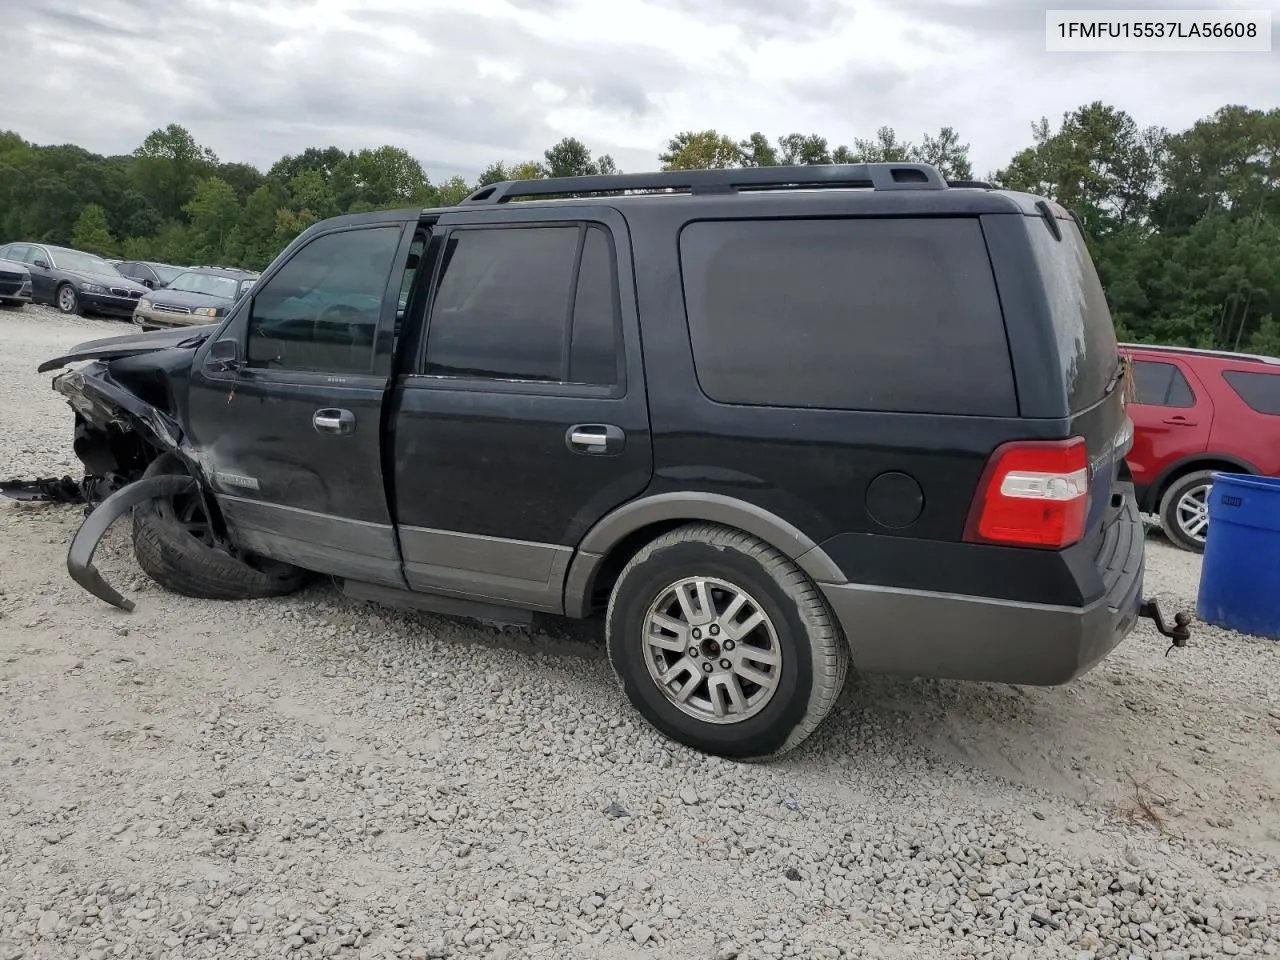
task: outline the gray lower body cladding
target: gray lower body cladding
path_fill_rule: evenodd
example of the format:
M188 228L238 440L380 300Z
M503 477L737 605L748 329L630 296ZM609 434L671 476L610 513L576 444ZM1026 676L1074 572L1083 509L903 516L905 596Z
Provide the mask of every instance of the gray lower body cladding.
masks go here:
M1132 498L1116 523L1116 543L1105 572L1107 594L1091 603L1080 607L1030 603L916 590L849 584L819 584L850 642L853 665L861 672L1046 686L1066 683L1092 669L1129 634L1141 613L1145 563L1144 529Z

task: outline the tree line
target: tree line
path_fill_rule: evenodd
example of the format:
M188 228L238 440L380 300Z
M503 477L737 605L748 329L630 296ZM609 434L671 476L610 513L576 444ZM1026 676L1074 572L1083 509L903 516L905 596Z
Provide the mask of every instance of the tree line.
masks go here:
M1180 132L1140 125L1127 112L1096 101L1063 115L1055 125L1045 118L1031 125L1030 143L1003 167L982 177L995 185L1050 197L1078 214L1122 339L1280 354L1280 111L1228 105ZM581 140L566 137L535 160L493 163L471 184L459 176L435 184L408 151L389 145L355 151L318 146L279 159L265 173L249 164L225 162L177 123L152 132L130 156L102 156L73 145L38 146L12 131L0 132L0 242L26 239L73 246L103 255L177 263L216 263L261 269L305 227L328 216L392 207L454 205L476 188L502 180L620 173L610 155L595 156ZM951 126L912 142L883 126L871 137L837 145L816 134L792 133L773 138L757 131L739 140L718 130L684 131L672 137L657 159L663 170L886 161L932 162L950 181L974 179L969 146Z

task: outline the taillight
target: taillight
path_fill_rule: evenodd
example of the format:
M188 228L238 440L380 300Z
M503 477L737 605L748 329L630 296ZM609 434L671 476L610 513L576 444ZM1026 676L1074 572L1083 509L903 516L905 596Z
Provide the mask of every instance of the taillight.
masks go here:
M1086 441L1078 437L1059 441L1015 441L1000 446L993 452L980 482L963 536L966 541L1059 549L1076 542L1083 537L1088 501L1088 459Z

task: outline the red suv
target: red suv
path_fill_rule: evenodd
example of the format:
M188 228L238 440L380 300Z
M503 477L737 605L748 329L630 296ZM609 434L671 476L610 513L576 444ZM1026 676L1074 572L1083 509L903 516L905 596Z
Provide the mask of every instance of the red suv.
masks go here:
M1127 408L1135 429L1127 461L1135 483L1140 510L1158 514L1165 534L1180 548L1203 552L1208 524L1208 496L1213 471L1280 476L1280 359L1189 348L1125 344L1120 349L1133 363L1135 398Z

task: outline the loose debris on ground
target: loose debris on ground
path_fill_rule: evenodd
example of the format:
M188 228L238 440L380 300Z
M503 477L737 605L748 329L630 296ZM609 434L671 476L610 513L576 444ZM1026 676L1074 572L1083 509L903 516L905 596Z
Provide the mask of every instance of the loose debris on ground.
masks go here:
M1194 958L1280 955L1280 648L1197 624L1191 647L1172 652L1145 622L1108 662L1072 686L1050 689L853 677L836 712L805 748L778 764L737 766L673 746L639 721L626 705L590 632L548 628L515 635L443 618L407 615L351 602L323 583L282 601L209 603L163 594L138 572L121 529L99 551L102 571L139 601L132 615L102 605L67 580L64 550L83 513L72 504L0 504L0 958L264 957L707 958ZM71 412L33 368L61 346L127 331L122 325L31 308L0 313L0 478L79 476L70 447ZM1172 609L1193 609L1200 561L1150 535L1148 589Z

